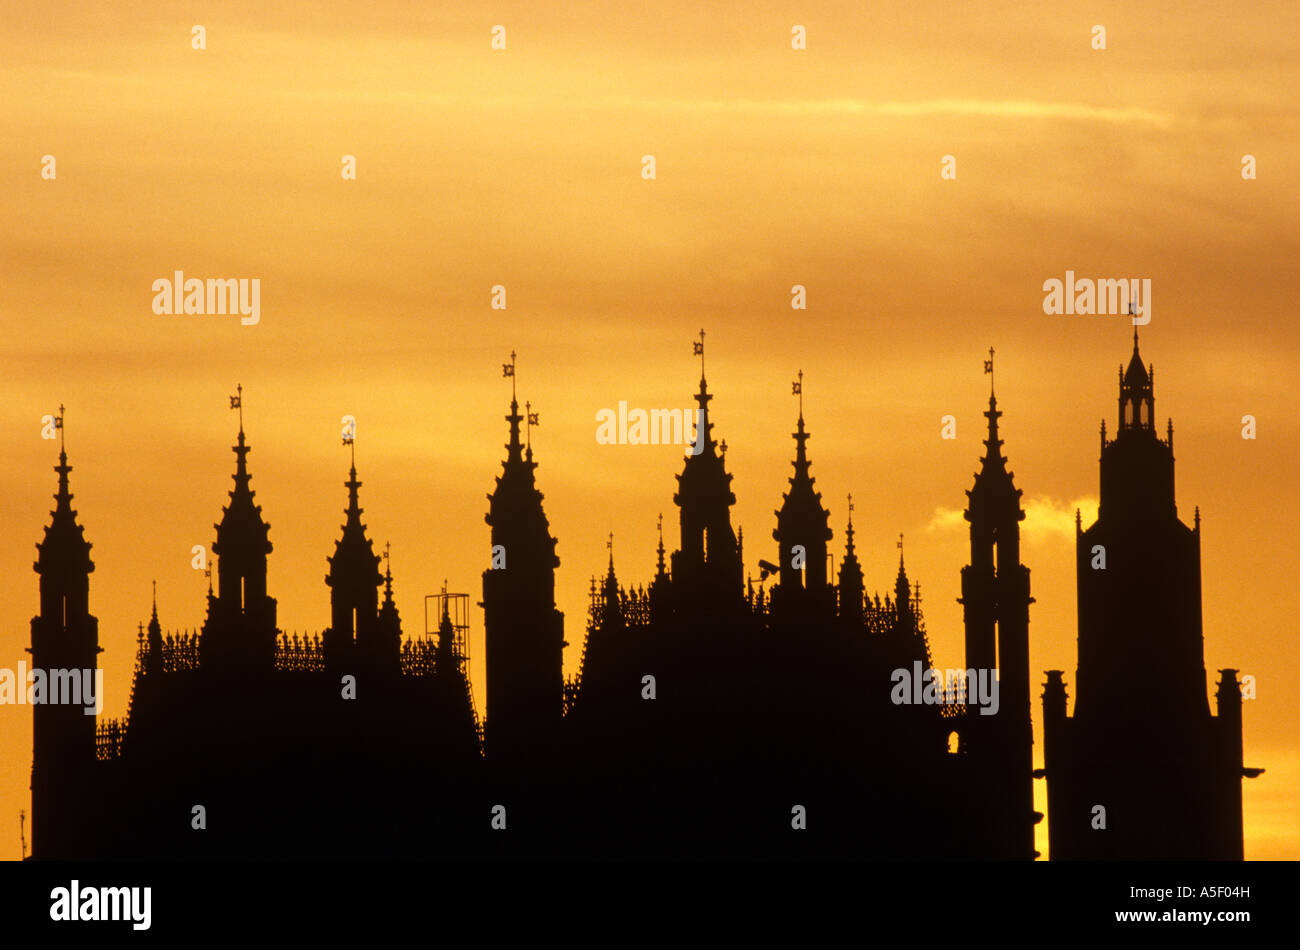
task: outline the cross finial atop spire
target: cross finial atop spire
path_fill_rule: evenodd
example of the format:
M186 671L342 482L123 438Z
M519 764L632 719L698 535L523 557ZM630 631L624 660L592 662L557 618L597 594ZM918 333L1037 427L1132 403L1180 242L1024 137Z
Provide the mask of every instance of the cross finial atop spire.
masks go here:
M994 369L994 347L989 347L989 358L984 361L984 372L990 376L990 397L994 397L994 381L993 377Z
M65 408L62 402L59 406L59 414L56 420L56 427L59 431L60 435L60 453L65 455L64 430L64 418Z
M705 375L704 358L704 345L705 331L702 327L699 333L699 339L693 343L693 348L694 354L700 356L701 360L701 378L703 379Z
M900 553L900 571L903 565L904 535L901 531L899 534L899 539L896 544L897 547Z
M802 421L803 415L803 397L802 384L803 374L801 368L797 374L797 379L792 385L792 394L799 396L799 417Z

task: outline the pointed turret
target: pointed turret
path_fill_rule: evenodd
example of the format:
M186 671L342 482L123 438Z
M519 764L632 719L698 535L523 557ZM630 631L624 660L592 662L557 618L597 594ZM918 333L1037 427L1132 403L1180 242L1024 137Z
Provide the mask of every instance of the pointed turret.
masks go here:
M1133 351L1126 371L1121 368L1119 406L1120 433L1130 429L1139 429L1154 432L1154 366L1149 373L1139 353L1137 329L1134 329Z
M399 613L394 600L392 584L391 563L389 555L389 546L386 542L385 551L384 598L379 611L377 629L380 643L389 644L396 644L399 651L401 639L401 625Z
M856 556L853 520L853 504L851 493L848 497L848 519L846 529L846 548L839 575L838 592L839 615L841 619L859 625L864 617L863 602L865 588L863 571Z
M681 548L671 556L673 581L691 590L707 589L740 599L742 595L742 574L737 537L730 521L730 508L736 500L731 488L732 477L725 469L725 441L720 454L713 438L708 406L713 397L708 393L703 367L703 329L700 341L695 344L702 365L699 391L695 397L698 406L697 413L696 439L687 457L681 474L677 475L678 489L673 500L680 507Z
M218 555L216 596L212 601L201 644L204 663L272 668L276 636L276 601L267 595L267 557L272 551L268 525L262 518L260 506L255 503L247 461L251 447L247 444L242 421L242 386L237 388L238 395L231 398L231 407L241 410L237 444L232 447L237 459L234 483L221 522L216 525L217 538L211 549Z
M520 435L521 417L514 388L515 366L513 352L503 374L512 379L507 455L494 491L488 496L489 511L485 519L491 530L491 567L483 573L487 678L487 751L490 756L505 757L545 753L563 713L563 616L555 607L555 570L560 564L542 505L543 496L535 485L535 464L530 445L526 457ZM530 408L530 428L535 417Z
M358 491L362 483L357 479L354 454L348 480L344 483L350 493L345 522L333 555L328 557L329 570L325 579L331 591L331 626L325 636L327 662L341 669L349 665L354 657L367 663L396 660L391 649L382 649L378 639L378 589L383 580L379 570L380 557L375 552L362 522Z
M778 542L779 588L785 592L801 589L820 595L826 587L827 542L833 537L828 522L830 513L822 506L820 493L815 490L806 447L810 434L806 431L803 411L802 384L803 374L800 370L793 392L799 396L799 412L796 431L792 435L796 444L794 474L789 480L790 487L783 497L782 508L776 512L777 524L772 536Z
M905 570L903 544L903 535L900 534L898 543L899 555L899 563L894 592L894 601L898 614L900 624L905 630L910 628L913 615L911 600L911 587Z
M1001 417L991 379L985 452L964 515L970 526L970 563L961 571L967 669L999 681L997 714L976 714L961 738L961 748L969 755L982 758L992 782L985 790L988 810L998 812L1001 825L1015 832L1000 844L999 858L1031 860L1035 855L1032 777L1032 736L1029 674L1028 613L1031 604L1029 570L1020 562L1019 523L1025 517L1020 505L1021 490L1016 487L1001 450L998 421ZM993 349L984 371L993 376Z
M63 406L55 423L60 432L58 486L51 523L46 527L34 568L39 577L40 613L31 622L32 669L77 671L79 682L98 667L98 620L88 612L89 576L94 570L90 549L72 507L67 456L63 441ZM85 799L95 761L96 718L75 702L50 702L48 697L33 705L32 830L33 856L44 859L77 857L82 820L86 820Z
M146 659L145 671L150 674L161 671L162 633L158 614L156 592L156 581L154 581L151 617L147 627L147 635L144 642Z
M609 537L609 552L607 573L603 584L602 595L603 608L602 619L602 625L607 627L616 626L621 628L623 624L623 613L619 587L615 571L612 549L613 533Z
M1118 517L1150 520L1176 517L1172 419L1168 423L1166 440L1160 439L1154 424L1154 366L1145 366L1138 350L1138 337L1135 329L1132 354L1127 369L1121 367L1119 379L1119 423L1115 438L1107 442L1103 428L1100 511L1114 514Z
M663 617L666 611L670 609L671 583L667 568L666 551L663 536L663 517L660 513L657 520L658 541L656 551L656 571L648 591L652 617L657 618Z

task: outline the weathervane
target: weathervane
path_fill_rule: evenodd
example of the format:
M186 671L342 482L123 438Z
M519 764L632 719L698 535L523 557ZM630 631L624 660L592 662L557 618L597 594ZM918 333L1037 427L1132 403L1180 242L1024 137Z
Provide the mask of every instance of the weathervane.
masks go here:
M242 415L242 385L237 383L237 391L236 395L230 397L230 408L238 410L239 414L239 429L241 433L243 432Z
M355 422L346 427L342 435L342 445L350 447L350 459L352 468L355 469Z
M509 363L502 364L503 373L503 377L509 377L512 381L512 403L516 399L515 376L516 354L512 349Z
M525 402L526 414L526 445L531 450L531 427L540 425L539 418L539 413L531 411L531 402Z

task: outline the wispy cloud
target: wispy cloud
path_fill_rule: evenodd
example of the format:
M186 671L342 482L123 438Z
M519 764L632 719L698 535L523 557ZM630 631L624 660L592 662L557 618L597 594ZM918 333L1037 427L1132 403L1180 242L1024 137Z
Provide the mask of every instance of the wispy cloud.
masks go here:
M877 102L848 98L797 100L713 99L645 99L623 96L607 96L598 103L628 109L649 109L663 111L690 111L778 116L796 116L825 114L890 116L907 118L963 115L999 118L1016 118L1145 124L1164 128L1174 123L1173 115L1133 106L1115 107L1078 103L1011 100L938 99L914 101L889 101Z
M1067 502L1057 500L1045 495L1036 495L1026 499L1023 504L1025 517L1021 524L1021 534L1026 540L1035 541L1071 540L1075 535L1075 510L1080 511L1085 526L1096 520L1099 501L1094 497L1086 496ZM944 507L938 507L926 529L932 531L947 531L961 528L965 523L963 510Z

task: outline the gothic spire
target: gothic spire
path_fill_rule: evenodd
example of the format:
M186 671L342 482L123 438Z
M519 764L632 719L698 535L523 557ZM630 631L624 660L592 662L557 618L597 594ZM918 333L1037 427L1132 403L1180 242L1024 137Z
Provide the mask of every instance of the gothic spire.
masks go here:
M268 537L269 527L262 519L260 506L253 502L255 493L250 487L251 478L247 464L247 457L251 449L246 440L242 419L242 386L237 386L238 395L231 397L231 407L240 411L237 444L232 447L237 459L236 470L233 479L236 486L229 493L229 503L224 507L222 521L216 525L217 537L212 549L224 560L229 556L241 561L246 558L262 559L273 550Z
M701 357L700 391L695 397L699 407L695 441L686 457L682 473L677 474L678 488L673 501L680 507L681 547L672 556L673 580L701 581L733 592L738 600L743 594L743 583L736 534L730 522L730 508L736 500L731 488L732 476L726 472L724 440L721 454L715 451L708 414L709 395L703 369L704 333L701 329L700 339L693 343L694 353Z
M895 601L901 605L909 600L911 588L905 571L903 543L904 535L900 532L897 544L899 552L899 565L895 588Z
M523 444L520 438L520 423L526 418L518 413L517 391L515 378L516 372L516 353L512 350L509 363L502 364L503 368L503 377L511 378L512 390L512 396L509 413L506 418L510 425L509 441L506 446L507 450L507 459L505 463L508 467L511 463L518 465L525 465L523 457ZM529 464L531 464L531 448L529 444Z
M153 583L153 600L151 617L147 627L147 637L145 641L147 664L150 670L156 670L161 661L162 641L162 632L158 615L156 595L156 579Z
M386 542L383 557L385 563L384 582L384 597L378 613L378 626L381 642L389 644L390 649L395 644L400 645L401 630L399 613L394 600L393 594L390 551L390 545Z
M539 567L552 568L559 566L559 558L553 553L557 542L549 534L549 523L542 507L543 494L536 489L535 474L537 463L533 461L530 444L525 457L519 424L528 418L531 426L536 424L536 412L526 417L518 412L517 394L514 383L516 354L512 351L510 362L503 364L503 376L512 379L511 412L506 416L510 433L503 473L496 478L496 490L488 496L490 504L485 520L492 528L493 545L503 545L512 557L545 552L540 555L546 563L537 562Z
M808 589L819 589L826 584L826 543L833 535L828 523L829 513L822 505L820 493L815 490L806 447L810 434L806 431L803 410L802 370L792 385L792 395L799 396L799 412L796 431L792 435L796 444L796 455L793 463L794 475L789 479L790 489L784 494L782 508L776 512L777 526L772 535L779 545L778 551L782 585L800 587L804 584L792 553L798 547L803 547Z
M363 510L359 504L359 489L362 483L358 480L354 456L348 479L344 484L348 490L349 500L341 537L337 540L334 554L327 558L330 568L325 581L331 588L347 585L372 590L378 587L382 579L379 572L380 557L374 552L372 542L365 534L365 526L361 520Z
M71 505L73 496L69 488L69 474L73 468L67 462L66 451L61 447L59 455L59 464L53 468L58 474L58 489L55 496L56 506L50 513L52 517L51 523L45 529L44 540L38 544L38 559L34 566L38 575L50 572L85 574L93 573L94 565L89 555L92 545L84 539L83 527L76 523L76 511Z
M846 531L846 548L844 557L841 563L838 588L839 600L839 613L842 618L861 622L863 613L864 579L861 566L856 556L854 536L853 515L854 506L851 493L847 497L848 517Z
M666 576L665 549L663 538L663 517L661 512L658 517L657 526L658 534L656 579Z

